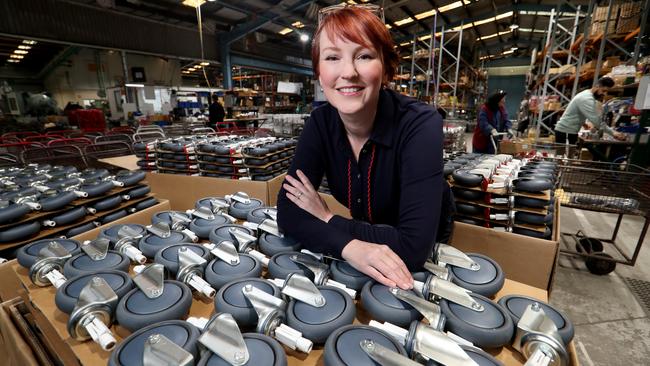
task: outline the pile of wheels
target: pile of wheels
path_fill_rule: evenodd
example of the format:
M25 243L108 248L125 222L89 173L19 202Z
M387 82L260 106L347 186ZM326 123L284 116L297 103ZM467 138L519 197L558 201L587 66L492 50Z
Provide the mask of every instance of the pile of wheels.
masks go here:
M507 231L538 238L550 239L552 235L554 216L554 190L557 180L557 166L555 162L536 160L518 160L509 155L490 155L464 154L450 158L445 164L445 172L453 188L457 212L456 221Z
M280 231L276 223L277 210L240 192L225 197L208 197L198 200L192 210L159 212L152 217L151 225L122 224L106 228L95 239L81 243L71 240L37 241L21 249L17 259L37 286L57 286L55 303L63 313L68 314L68 330L71 337L80 341L92 340L105 351L111 351L109 365L153 364L164 359L165 364L232 365L287 365L287 353L310 353L315 346L324 350L324 365L426 364L431 365L502 365L482 349L491 349L510 345L527 358L544 358L557 365L568 365L567 346L573 336L573 328L566 316L548 304L523 296L508 296L493 300L504 284L505 274L495 261L483 255L462 252L447 245L438 245L420 273L414 273L413 290L389 288L371 280L347 263L302 250L300 244ZM213 302L215 315L191 313L193 301ZM118 343L110 329L115 322L132 334ZM352 324L356 319L365 324Z

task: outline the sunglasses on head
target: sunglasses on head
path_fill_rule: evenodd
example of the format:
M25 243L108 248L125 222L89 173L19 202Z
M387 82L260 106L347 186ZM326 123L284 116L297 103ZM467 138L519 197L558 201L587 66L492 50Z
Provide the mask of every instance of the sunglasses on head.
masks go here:
M381 6L373 4L353 4L342 3L330 6L320 9L318 13L318 23L320 24L324 18L331 14L343 9L348 8L359 8L364 9L369 11L378 17L381 21L385 23L384 10Z

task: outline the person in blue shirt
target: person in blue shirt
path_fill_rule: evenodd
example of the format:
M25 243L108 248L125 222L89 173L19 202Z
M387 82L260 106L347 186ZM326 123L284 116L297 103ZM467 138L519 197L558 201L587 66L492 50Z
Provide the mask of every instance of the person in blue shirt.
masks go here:
M498 91L489 97L485 104L480 107L477 124L475 128L472 140L473 152L478 153L495 154L494 144L489 140L493 138L496 144L498 132L508 132L510 136L514 136L512 129L512 125L508 118L508 115L505 107L506 95L506 91Z
M309 250L344 259L355 268L386 286L408 289L413 285L412 271L421 270L424 263L431 255L441 222L447 221L449 204L441 202L449 195L449 187L443 178L442 143L442 118L433 107L385 88L395 74L399 59L389 32L379 17L361 7L345 6L323 18L313 39L312 54L315 75L318 79L328 102L314 110L306 123L297 146L294 159L278 196L278 224L286 234L296 238ZM317 190L323 177L327 177L330 190L335 199L347 207L352 219L333 214L320 197Z

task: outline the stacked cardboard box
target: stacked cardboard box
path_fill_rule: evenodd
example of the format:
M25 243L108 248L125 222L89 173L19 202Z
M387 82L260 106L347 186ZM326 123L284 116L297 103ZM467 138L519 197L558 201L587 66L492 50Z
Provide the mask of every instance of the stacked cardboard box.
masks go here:
M633 31L639 26L642 12L642 5L640 1L635 2L630 2L621 4L620 9L620 15L617 23L616 32L620 34L623 33L628 33Z

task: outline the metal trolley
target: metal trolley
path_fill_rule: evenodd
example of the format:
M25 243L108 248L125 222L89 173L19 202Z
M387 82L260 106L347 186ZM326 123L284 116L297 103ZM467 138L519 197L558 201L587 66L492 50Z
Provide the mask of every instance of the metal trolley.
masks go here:
M617 220L610 238L596 238L587 236L580 231L573 233L561 232L560 239L562 245L561 253L571 256L585 258L587 267L591 273L603 275L612 272L618 263L634 266L648 229L650 217L650 171L634 165L564 159L558 161L560 167L558 188L556 195L562 206L597 212L618 214ZM616 242L625 215L639 216L643 218L643 225L632 254Z

